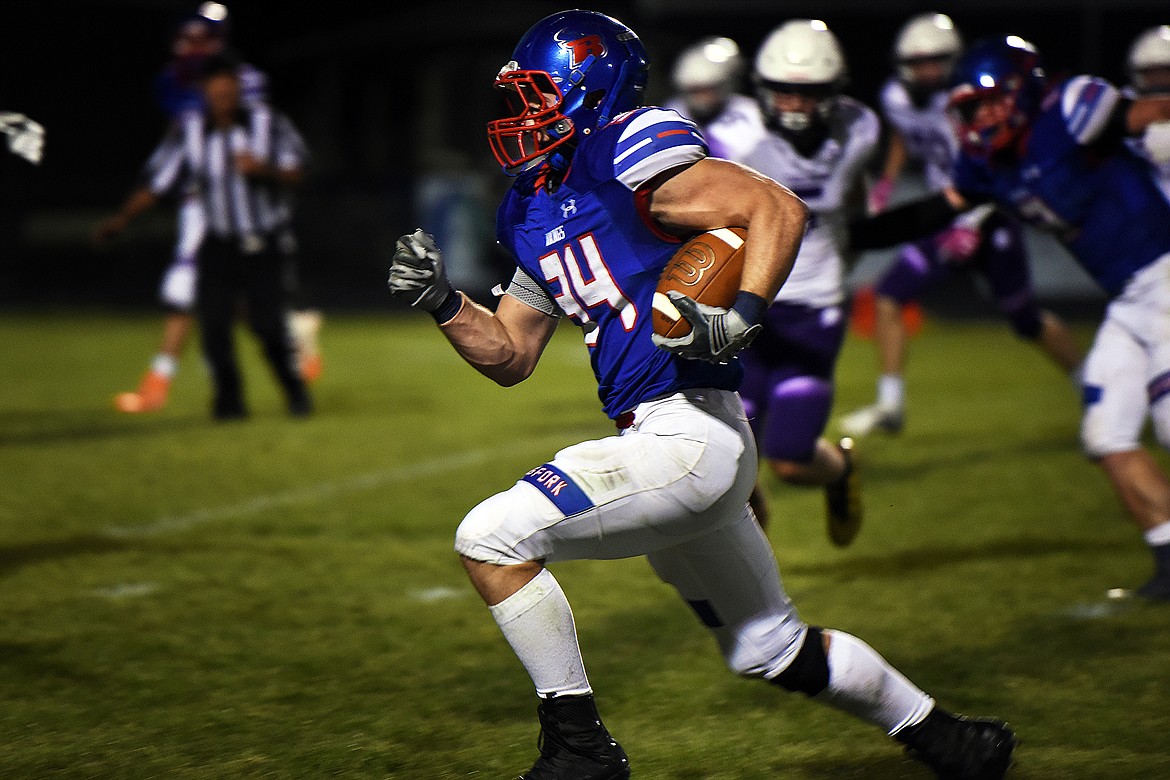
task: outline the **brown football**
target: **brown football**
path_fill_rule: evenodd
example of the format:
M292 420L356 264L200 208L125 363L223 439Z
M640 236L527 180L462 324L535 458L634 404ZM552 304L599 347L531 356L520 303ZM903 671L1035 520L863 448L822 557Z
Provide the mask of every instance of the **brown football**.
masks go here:
M672 338L684 336L691 331L691 324L682 316L666 294L670 290L676 290L703 304L727 308L733 304L738 293L743 265L746 230L737 226L711 230L691 238L674 254L661 275L653 297L652 325L655 332L661 336Z

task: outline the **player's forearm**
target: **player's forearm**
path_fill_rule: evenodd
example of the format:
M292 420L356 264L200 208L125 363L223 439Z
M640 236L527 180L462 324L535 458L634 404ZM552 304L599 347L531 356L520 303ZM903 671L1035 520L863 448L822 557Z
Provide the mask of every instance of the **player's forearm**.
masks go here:
M849 246L852 251L859 251L889 247L929 235L947 226L963 210L950 200L947 193L939 193L919 200L910 202L879 214L851 222L849 229Z
M158 198L148 187L143 187L131 193L115 217L126 225L141 214L149 210L157 203Z
M464 360L481 373L502 386L512 386L530 376L539 357L539 352L528 354L501 320L490 310L460 293L463 300L461 307L452 318L440 324L440 329Z
M891 134L885 159L881 171L881 178L891 182L896 180L904 167L907 157L905 143L897 132Z
M777 191L767 193L750 215L745 226L748 232L740 289L757 295L771 302L791 272L806 230L808 211L806 204L788 190L781 188Z
M1145 97L1134 100L1129 107L1125 117L1127 130L1130 134L1139 135L1151 124L1170 121L1170 96L1159 95Z

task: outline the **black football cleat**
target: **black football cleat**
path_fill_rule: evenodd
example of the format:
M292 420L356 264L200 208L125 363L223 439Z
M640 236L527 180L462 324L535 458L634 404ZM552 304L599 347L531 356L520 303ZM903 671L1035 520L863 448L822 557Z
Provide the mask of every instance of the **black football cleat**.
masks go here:
M845 459L845 470L839 478L825 485L827 528L829 538L836 546L843 547L850 545L859 533L863 517L860 477L854 455L854 440L847 437L841 439L838 446Z
M541 754L528 772L521 776L519 780L627 780L630 776L629 760L619 744L611 737L601 721L595 706L592 694L583 696L566 696L543 699L538 707L538 717L542 728L538 744Z
M1137 596L1150 601L1159 602L1170 602L1170 572L1162 572L1152 578L1134 591Z
M1013 752L1017 744L1016 736L1006 723L994 719L957 716L935 707L924 720L897 733L895 738L904 744L909 755L932 768L941 780L1001 780L1011 766Z

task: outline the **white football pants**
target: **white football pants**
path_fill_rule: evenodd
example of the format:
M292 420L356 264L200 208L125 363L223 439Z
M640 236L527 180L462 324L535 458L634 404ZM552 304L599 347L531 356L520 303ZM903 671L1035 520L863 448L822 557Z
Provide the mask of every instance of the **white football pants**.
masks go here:
M1122 293L1109 304L1084 365L1083 378L1085 406L1081 429L1081 441L1085 454L1092 458L1138 449L1146 420L1152 417L1157 438L1163 447L1170 448L1170 255L1166 255L1134 275Z
M634 411L634 424L619 435L578 444L558 452L552 461L533 469L509 489L484 500L467 515L456 532L455 550L470 559L503 565L539 560L612 559L646 555L659 578L673 586L714 634L729 666L740 675L771 677L783 670L801 647L806 630L784 590L772 549L746 504L759 470L755 445L738 393L704 389L686 391L639 405Z
M159 295L163 303L180 311L187 312L193 309L196 290L196 265L198 252L206 233L206 219L201 200L196 196L185 196L179 206L177 221L177 238L171 265L165 271L160 287Z

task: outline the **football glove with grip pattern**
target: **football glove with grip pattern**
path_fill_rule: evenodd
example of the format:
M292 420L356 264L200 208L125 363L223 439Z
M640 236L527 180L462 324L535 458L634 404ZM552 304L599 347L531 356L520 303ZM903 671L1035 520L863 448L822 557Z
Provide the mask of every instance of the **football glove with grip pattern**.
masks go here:
M658 346L684 358L703 360L714 363L727 363L736 354L749 345L763 327L759 322L768 305L758 296L741 292L734 306L729 309L702 304L675 290L669 290L667 295L683 317L692 324L692 330L684 336L673 338L663 337L656 333L652 334L652 341Z
M401 236L396 243L396 249L392 257L387 284L392 295L408 298L411 306L428 312L435 313L449 304L455 292L447 277L442 259L441 252L435 243L433 236L419 228L412 233Z

